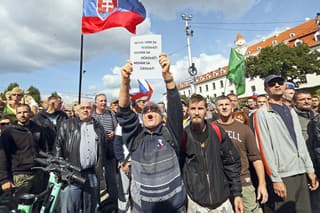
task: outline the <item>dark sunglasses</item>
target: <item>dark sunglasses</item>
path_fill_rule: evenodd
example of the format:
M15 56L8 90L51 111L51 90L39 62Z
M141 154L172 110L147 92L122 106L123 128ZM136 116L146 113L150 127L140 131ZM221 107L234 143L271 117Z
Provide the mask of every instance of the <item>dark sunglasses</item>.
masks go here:
M267 87L272 87L276 85L277 84L281 86L284 85L284 81L282 80L276 80L272 81L267 84L269 86Z
M1 126L5 126L11 124L8 122L6 123L0 123Z
M10 94L13 96L18 96L19 97L23 95L21 94Z
M143 114L150 112L155 112L161 114L161 112L158 106L152 105L150 106L145 106L142 111L142 115Z

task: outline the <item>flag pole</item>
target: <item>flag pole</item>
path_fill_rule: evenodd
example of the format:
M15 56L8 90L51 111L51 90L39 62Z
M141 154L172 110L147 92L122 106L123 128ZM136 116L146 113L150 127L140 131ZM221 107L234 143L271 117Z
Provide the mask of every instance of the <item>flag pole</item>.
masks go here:
M82 103L81 102L81 96L82 80L82 73L83 57L83 34L81 34L81 40L80 55L80 64L79 79L79 87L78 100L78 104Z
M227 83L227 75L225 75L225 79L224 90L224 94L226 97L227 93L226 95Z

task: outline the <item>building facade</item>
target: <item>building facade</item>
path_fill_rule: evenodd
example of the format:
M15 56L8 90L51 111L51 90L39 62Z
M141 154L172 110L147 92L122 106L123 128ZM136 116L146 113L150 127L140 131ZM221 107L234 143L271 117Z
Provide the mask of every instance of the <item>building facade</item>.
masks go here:
M245 57L254 56L259 54L262 48L275 45L282 43L292 47L295 47L302 44L302 42L306 43L312 51L320 51L320 13L318 13L315 19L310 19L299 25L267 38L247 47L244 38L238 34L235 44L238 51L243 53ZM235 93L235 87L226 77L228 67L226 66L204 74L201 74L196 77L195 87L196 93L208 98L214 98L221 95L226 95L230 93ZM246 79L246 89L244 94L238 97L244 98L256 95L265 94L263 80L258 77ZM306 75L307 83L300 84L298 88L308 88L320 86L320 75L312 74ZM186 81L177 85L180 94L189 97L191 94L191 81Z

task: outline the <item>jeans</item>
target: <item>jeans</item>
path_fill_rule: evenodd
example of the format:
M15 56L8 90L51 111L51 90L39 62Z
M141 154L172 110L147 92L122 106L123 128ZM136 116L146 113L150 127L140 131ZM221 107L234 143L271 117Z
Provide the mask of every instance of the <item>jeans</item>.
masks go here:
M82 188L78 186L74 185L70 185L65 188L61 193L60 197L61 209L61 213L73 213L78 212L81 208L81 204L82 206L83 204L83 213L95 213L98 205L99 199L99 192L97 178L95 174L90 173L83 176L87 179L85 184ZM82 204L81 203L81 193L82 195Z

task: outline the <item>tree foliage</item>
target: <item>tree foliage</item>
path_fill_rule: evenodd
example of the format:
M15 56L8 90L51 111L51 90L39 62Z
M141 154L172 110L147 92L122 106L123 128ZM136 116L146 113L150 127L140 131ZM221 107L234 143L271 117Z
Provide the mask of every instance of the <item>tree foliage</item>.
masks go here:
M307 44L303 43L297 47L290 47L282 43L281 44L274 46L263 48L258 56L251 56L246 59L247 77L257 77L264 78L270 74L277 74L282 76L287 79L287 81L293 82L298 85L302 83L306 83L306 74L310 74L315 73L320 74L320 52L316 51L311 51Z
M32 96L35 101L39 104L40 104L41 100L41 95L39 89L35 88L37 87L31 86L30 86L27 91L28 91L28 95Z

